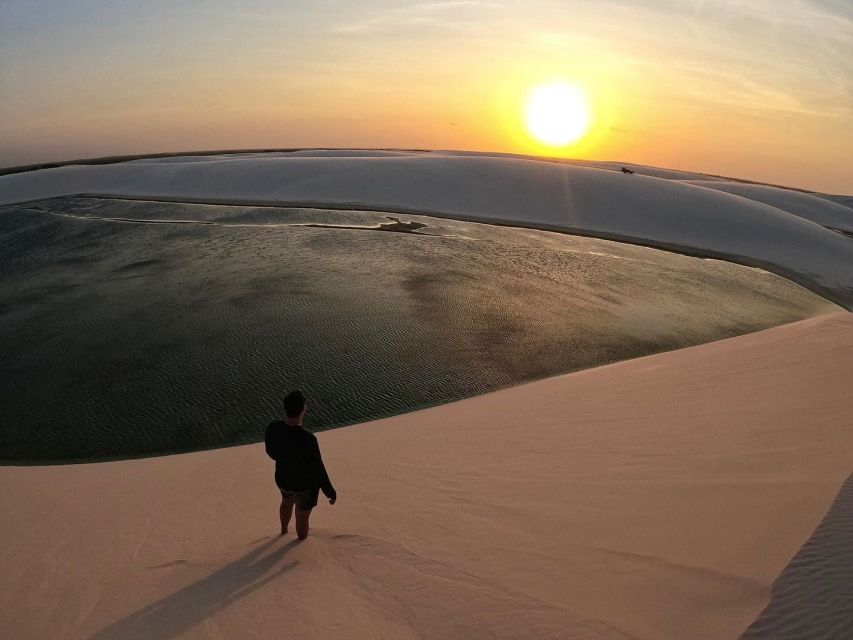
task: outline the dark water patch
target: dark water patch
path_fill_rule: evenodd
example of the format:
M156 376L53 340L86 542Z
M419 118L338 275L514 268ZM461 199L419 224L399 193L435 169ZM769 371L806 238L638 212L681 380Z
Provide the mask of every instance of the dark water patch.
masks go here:
M230 293L225 299L226 303L249 309L254 305L263 304L265 299L274 302L283 298L292 298L296 296L309 296L312 292L309 280L301 274L284 273L273 276L263 276L249 279L241 291ZM215 287L215 283L207 283L211 288ZM214 290L211 295L216 295Z
M76 266L86 267L92 263L94 259L90 256L84 255L73 255L59 258L55 261L57 266L63 267Z
M38 205L58 216L8 207L0 211L0 295L2 364L0 368L0 459L12 463L122 458L257 442L268 421L279 415L282 392L299 385L312 398L308 426L314 429L332 428L435 405L551 375L744 333L838 308L784 279L758 270L603 240L409 215L393 218L377 212L238 207L64 198ZM217 224L130 224L109 219L200 220ZM388 224L402 225L403 233L363 233Z
M159 259L148 259L146 260L139 260L117 267L112 270L113 273L121 273L131 271L147 270L150 267L156 266L165 264Z

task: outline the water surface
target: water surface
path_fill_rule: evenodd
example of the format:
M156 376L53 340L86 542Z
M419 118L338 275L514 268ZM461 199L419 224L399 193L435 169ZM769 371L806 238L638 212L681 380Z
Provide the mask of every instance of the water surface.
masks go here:
M280 414L280 398L286 390L300 386L311 399L308 427L326 429L419 409L548 376L741 334L839 308L787 280L756 269L597 239L409 215L391 217L379 212L163 203L95 198L61 198L0 209L0 349L0 459L11 463L126 458L259 441L267 422Z

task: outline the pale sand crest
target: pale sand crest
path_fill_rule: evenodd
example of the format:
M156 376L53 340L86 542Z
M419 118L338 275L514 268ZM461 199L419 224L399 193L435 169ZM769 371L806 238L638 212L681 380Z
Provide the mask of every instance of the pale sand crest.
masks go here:
M772 585L827 512L853 462L849 376L853 366L853 316L841 312L745 336L562 376L428 410L320 434L320 444L340 498L333 508L323 501L312 518L312 537L302 545L276 536L278 496L272 482L272 466L259 445L143 460L58 467L0 468L0 505L4 518L0 536L0 627L9 638L485 638L737 638L770 601ZM830 575L850 575L849 547L825 563L825 547L794 562L816 561L839 568ZM798 604L782 601L782 612Z

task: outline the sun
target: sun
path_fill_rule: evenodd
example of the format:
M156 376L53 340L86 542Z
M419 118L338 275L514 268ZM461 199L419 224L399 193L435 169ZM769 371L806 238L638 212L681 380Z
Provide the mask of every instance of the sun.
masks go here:
M574 143L583 137L590 127L591 117L586 96L579 87L566 83L560 82L535 87L529 94L525 107L525 125L529 133L541 143L554 147L562 147Z

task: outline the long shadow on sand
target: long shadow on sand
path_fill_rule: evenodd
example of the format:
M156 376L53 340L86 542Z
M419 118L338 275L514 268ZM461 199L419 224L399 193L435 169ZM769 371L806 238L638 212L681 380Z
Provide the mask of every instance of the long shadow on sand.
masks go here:
M298 544L298 540L293 540L270 554L262 557L263 553L272 547L279 538L275 538L257 547L239 559L221 568L212 574L102 629L90 637L94 640L166 639L176 637L259 588L294 568L299 561L288 562L272 573L268 574L288 552Z

